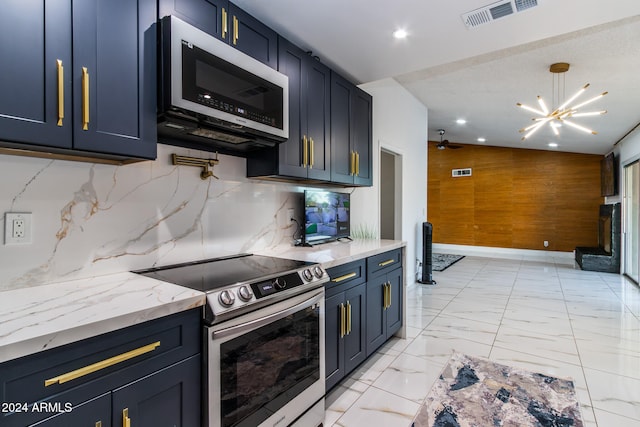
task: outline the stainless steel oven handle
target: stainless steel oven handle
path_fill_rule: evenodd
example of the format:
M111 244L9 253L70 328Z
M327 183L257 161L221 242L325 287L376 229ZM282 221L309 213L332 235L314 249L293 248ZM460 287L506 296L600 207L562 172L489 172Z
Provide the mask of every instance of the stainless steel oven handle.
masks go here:
M324 300L324 292L320 291L319 293L308 299L296 305L280 311L252 321L248 321L239 325L212 332L212 339L217 339L227 337L231 335L240 334L253 330L277 320L281 319L300 310L314 305Z

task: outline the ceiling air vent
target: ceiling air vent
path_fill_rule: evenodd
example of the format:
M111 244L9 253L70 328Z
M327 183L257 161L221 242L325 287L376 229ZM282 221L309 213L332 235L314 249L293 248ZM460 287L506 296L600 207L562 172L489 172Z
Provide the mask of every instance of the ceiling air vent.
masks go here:
M538 0L502 0L461 15L463 21L468 28L474 28L480 25L488 23L494 20L520 12L529 9L538 5Z

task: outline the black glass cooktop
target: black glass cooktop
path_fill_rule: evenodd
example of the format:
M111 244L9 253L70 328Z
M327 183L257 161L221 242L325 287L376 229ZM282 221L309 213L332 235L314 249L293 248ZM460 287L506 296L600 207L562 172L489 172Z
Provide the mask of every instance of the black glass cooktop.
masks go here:
M302 267L313 264L304 261L276 258L265 256L245 254L230 257L210 259L144 270L134 271L136 273L171 283L206 292L238 283L256 282L268 277L296 270Z

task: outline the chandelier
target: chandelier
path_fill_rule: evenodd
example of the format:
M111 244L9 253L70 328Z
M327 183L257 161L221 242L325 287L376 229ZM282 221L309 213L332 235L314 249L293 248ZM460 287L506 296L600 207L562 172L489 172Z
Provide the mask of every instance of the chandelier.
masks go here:
M541 96L537 96L537 98L540 110L520 103L515 104L519 107L534 113L539 116L532 119L535 123L518 131L525 134L521 140L527 139L546 124L549 124L555 135L559 135L559 128L564 124L587 133L596 134L598 132L578 124L571 120L573 118L605 114L607 110L583 112L579 112L579 109L606 95L609 92L604 92L586 101L573 105L572 103L578 99L587 89L590 85L587 83L572 96L566 100L554 110L549 110ZM549 71L554 74L552 92L557 94L557 103L560 103L561 96L564 97L564 75L569 69L570 64L566 63L555 63L550 66Z

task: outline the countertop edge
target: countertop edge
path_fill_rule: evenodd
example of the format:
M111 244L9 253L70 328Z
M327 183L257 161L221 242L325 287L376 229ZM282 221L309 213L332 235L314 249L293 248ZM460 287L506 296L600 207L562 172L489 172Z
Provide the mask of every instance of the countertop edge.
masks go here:
M36 294L29 288L0 292L0 300L4 300L5 304L0 303L0 363L127 327L204 305L206 298L204 293L131 273L119 273L97 277L57 283L38 287Z

